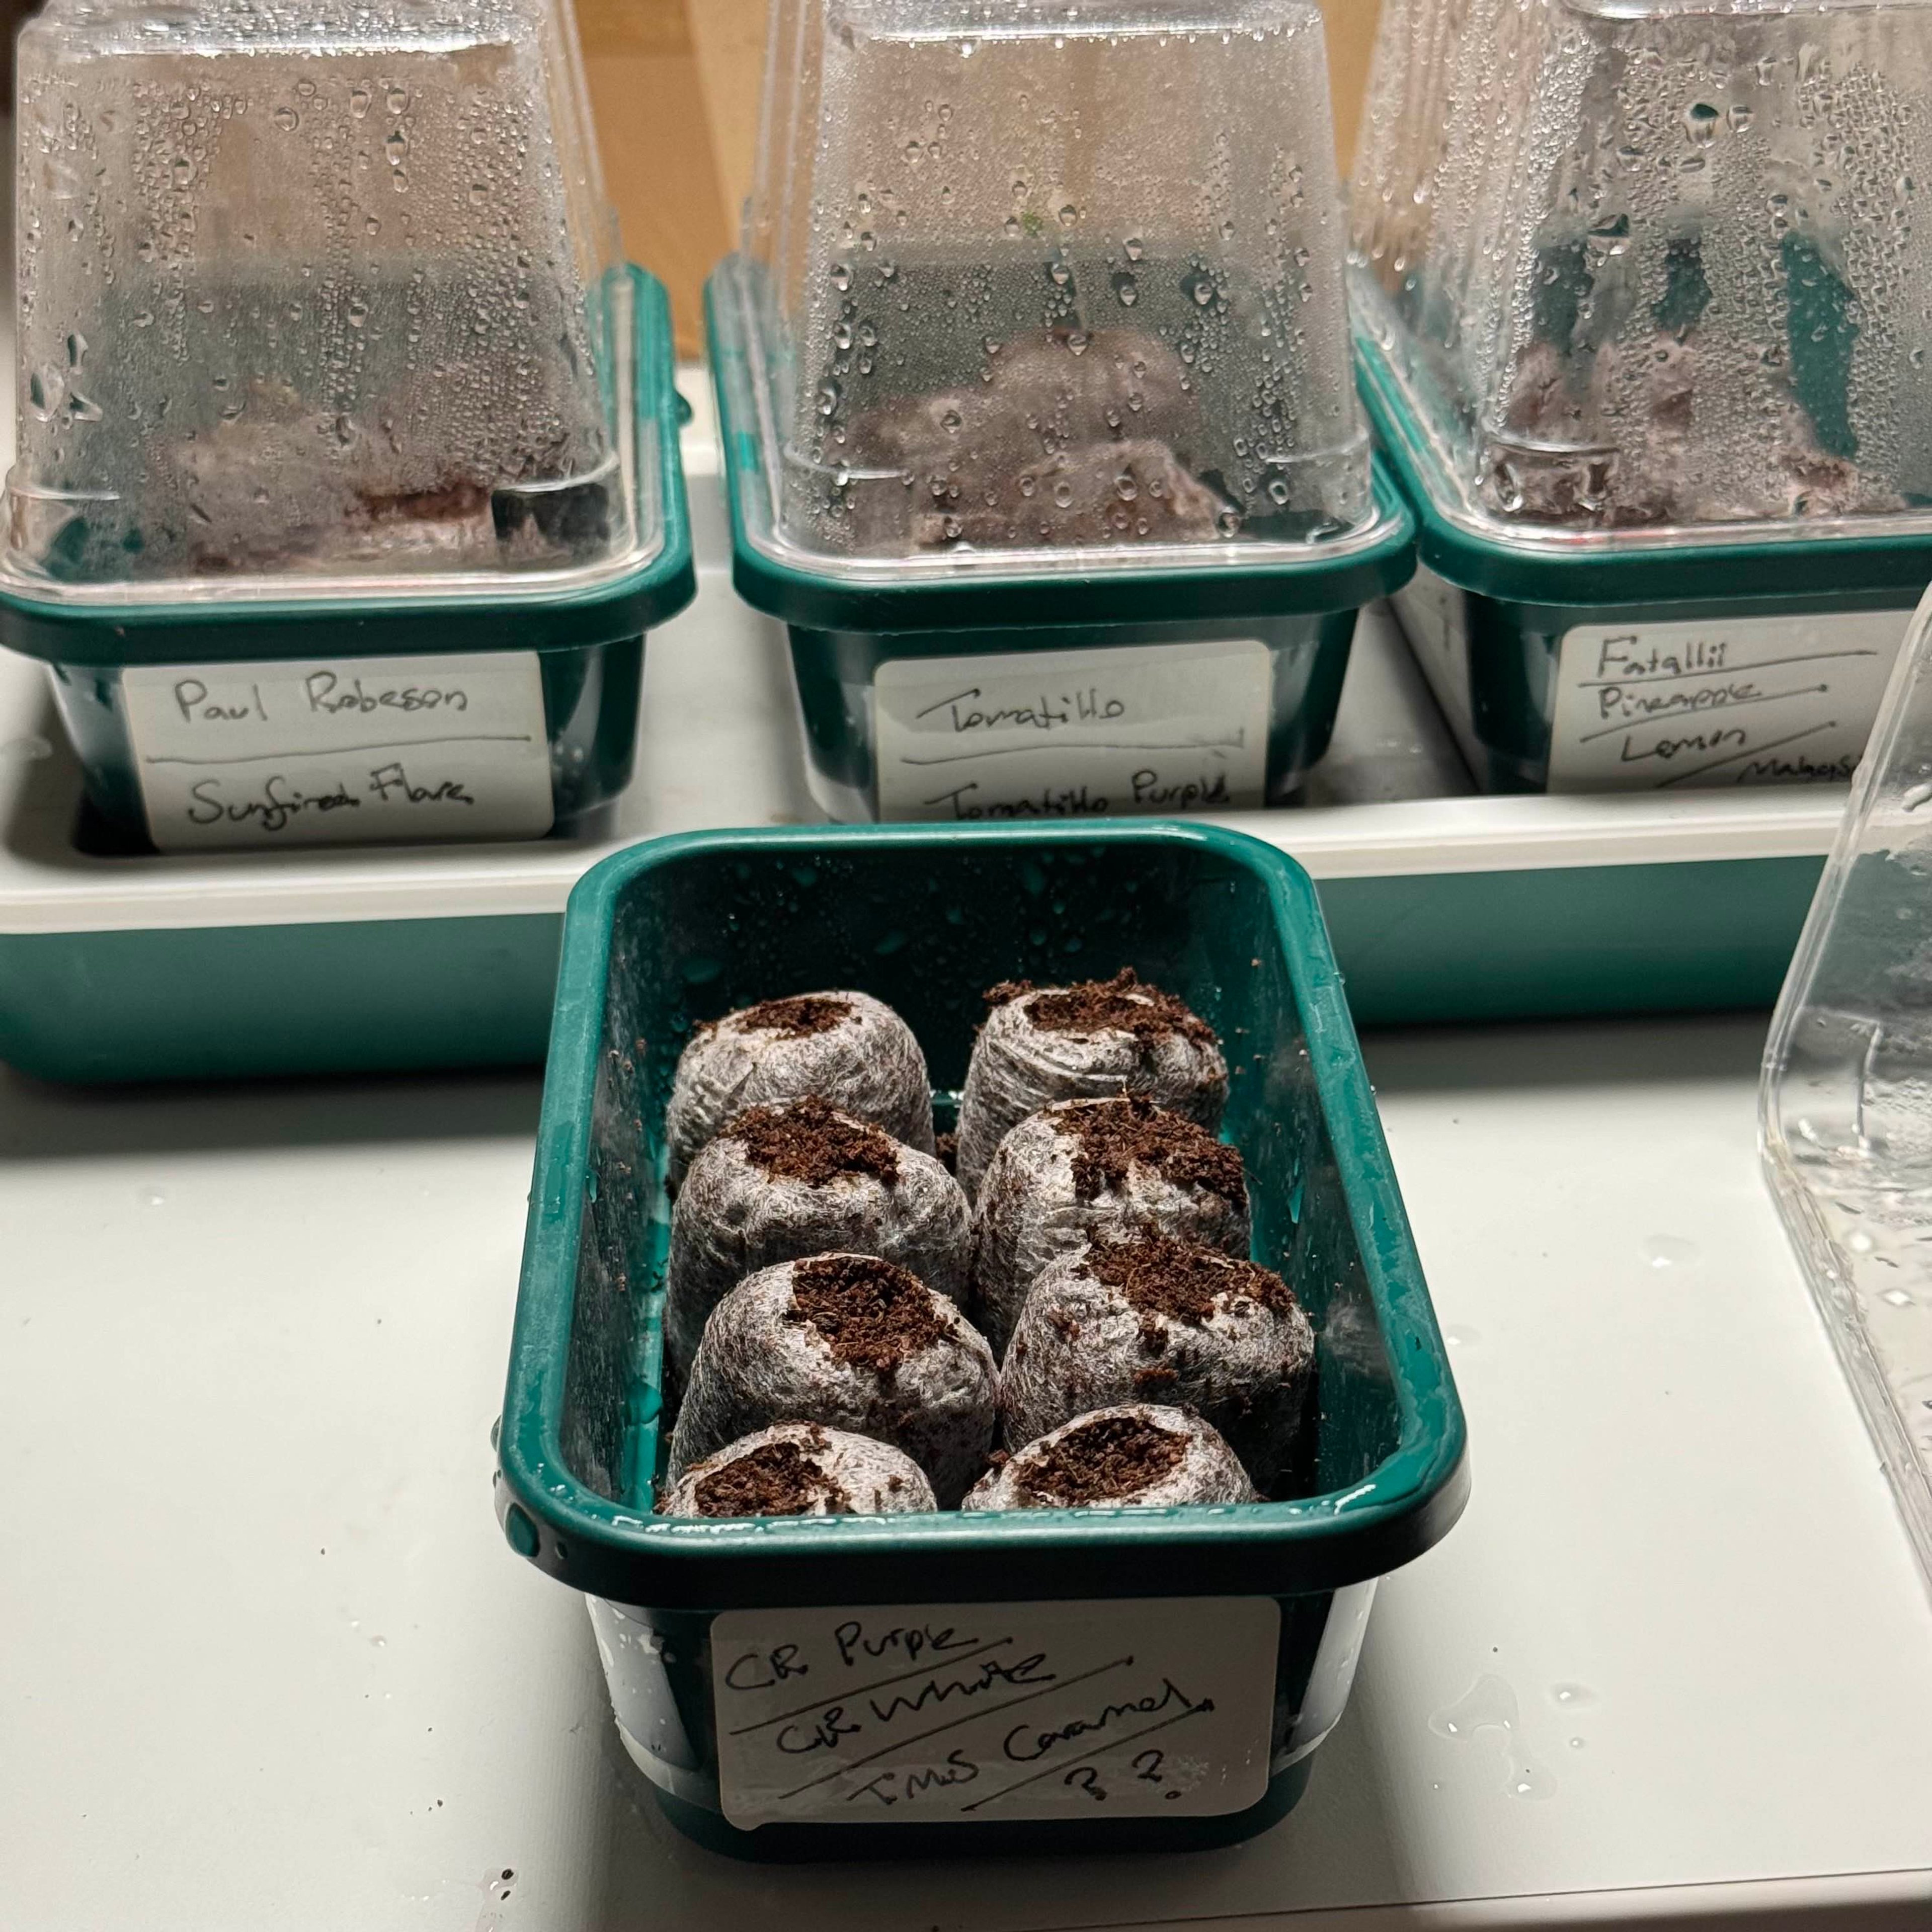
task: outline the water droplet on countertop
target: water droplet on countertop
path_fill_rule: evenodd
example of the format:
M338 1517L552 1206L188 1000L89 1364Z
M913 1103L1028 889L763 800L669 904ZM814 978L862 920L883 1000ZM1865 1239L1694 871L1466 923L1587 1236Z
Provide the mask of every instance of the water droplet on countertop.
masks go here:
M1586 1686L1574 1682L1564 1682L1552 1686L1550 1694L1553 1701L1563 1708L1576 1710L1594 1708L1598 1702L1597 1694Z
M1437 1736L1466 1744L1488 1732L1502 1745L1504 1775L1503 1789L1510 1796L1532 1802L1544 1802L1556 1795L1556 1780L1528 1752L1522 1739L1520 1711L1515 1691L1503 1678L1486 1672L1478 1678L1462 1698L1430 1716L1429 1726Z
M1701 1250L1694 1240L1667 1234L1653 1234L1644 1244L1644 1253L1652 1268L1659 1270L1690 1264L1700 1258Z
M158 1208L165 1204L167 1196L165 1190L157 1184L142 1186L137 1192L136 1198L140 1205L148 1208Z
M1479 1330L1464 1324L1451 1324L1443 1330L1445 1343L1453 1349L1473 1347L1481 1340Z
M14 760L31 763L45 759L52 755L53 746L44 736L29 734L0 741L0 760Z

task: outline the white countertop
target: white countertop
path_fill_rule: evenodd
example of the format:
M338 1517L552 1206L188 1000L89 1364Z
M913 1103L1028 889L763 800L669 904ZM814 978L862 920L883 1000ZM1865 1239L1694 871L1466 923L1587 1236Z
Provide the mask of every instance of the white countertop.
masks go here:
M1166 1859L824 1868L741 1866L691 1848L660 1820L619 1748L581 1605L510 1554L491 1516L489 1438L506 1361L538 1086L532 1076L314 1084L171 1094L62 1093L0 1074L0 1322L7 1370L0 1453L9 1480L0 1581L0 1923L28 1932L707 1932L762 1923L862 1932L1209 1925L1228 1931L1669 1923L1735 1913L1755 1925L1919 1929L1932 1924L1932 1610L1868 1442L1758 1176L1753 1093L1762 1022L1744 1019L1389 1036L1370 1042L1391 1142L1470 1414L1474 1500L1443 1545L1382 1587L1352 1706L1296 1815L1244 1849ZM1441 1734L1472 1690L1473 1737Z

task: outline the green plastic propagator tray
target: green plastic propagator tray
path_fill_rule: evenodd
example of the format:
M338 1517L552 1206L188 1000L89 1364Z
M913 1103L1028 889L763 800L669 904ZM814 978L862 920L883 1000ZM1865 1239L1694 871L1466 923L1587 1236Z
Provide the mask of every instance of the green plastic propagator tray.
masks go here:
M565 901L596 861L641 837L717 826L808 824L819 816L804 772L785 631L733 595L730 544L704 382L686 380L698 417L683 436L699 586L696 602L651 636L633 782L598 835L494 845L112 856L82 837L82 781L37 663L0 652L0 1060L49 1079L100 1082L539 1063L548 1038ZM1384 607L1370 606L1360 619L1330 749L1297 808L1220 814L1214 820L1289 850L1314 877L1356 1022L1361 1025L1769 1006L1776 998L1843 808L1842 788L1825 787L1686 796L1478 797Z
M1415 516L1418 568L1392 598L1402 625L1479 783L1501 792L1706 788L1849 782L1910 616L1932 574L1932 535L1884 525L1867 533L1844 520L1817 533L1790 527L1713 526L1664 541L1645 532L1570 531L1472 513L1460 500L1442 452L1379 344L1365 328L1356 338L1360 388L1385 458Z
M178 602L121 584L86 589L15 578L0 588L0 643L50 665L63 715L86 772L99 844L128 851L302 838L498 838L594 823L632 777L645 633L688 603L694 590L667 295L657 280L634 267L610 272L599 297L615 342L611 406L620 438L625 546L594 566L373 594L323 594L275 580Z
M604 862L571 898L500 1448L499 1513L512 1544L542 1570L588 1593L622 1736L677 1823L710 1845L753 1856L841 1857L946 1850L1180 1849L1245 1838L1290 1808L1346 1699L1376 1577L1418 1555L1449 1529L1466 1496L1462 1419L1312 888L1302 870L1269 846L1214 827L1118 823L1075 827L837 829L704 834L652 842ZM651 1514L662 1449L660 1285L670 1223L662 1126L677 1057L695 1024L757 1000L810 987L861 987L896 1006L925 1046L942 1120L962 1081L986 985L1128 965L1184 998L1227 1042L1232 1091L1223 1130L1246 1160L1258 1256L1284 1273L1316 1326L1318 1390L1289 1499L1234 1508L683 1522Z
M635 778L606 838L483 846L112 857L77 844L82 785L36 664L0 655L0 1060L48 1079L96 1082L538 1063L545 1051L565 899L585 869L623 842L671 830L808 822L817 816L802 772L782 632L734 600L722 572L704 571L698 602L652 639ZM1216 819L1292 852L1314 876L1358 1024L1769 1006L1776 997L1843 806L1838 788L1693 796L1502 798L1435 795L1462 779L1400 644L1382 611L1366 613L1331 755L1318 778L1368 778L1352 801Z

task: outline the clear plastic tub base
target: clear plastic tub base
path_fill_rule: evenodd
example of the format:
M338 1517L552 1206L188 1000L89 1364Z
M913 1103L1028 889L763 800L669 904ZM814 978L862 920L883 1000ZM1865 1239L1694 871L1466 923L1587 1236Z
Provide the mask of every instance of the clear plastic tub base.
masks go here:
M902 1826L887 1835L866 1821L738 1828L722 1812L709 1684L704 1682L710 1618L620 1606L592 1597L587 1606L611 1698L619 1739L667 1816L680 1831L711 1850L759 1861L803 1862L881 1856L932 1857L1174 1848L1157 1832L1138 1846L1109 1817L1004 1820L969 1817ZM1240 1842L1279 1822L1305 1795L1320 1748L1340 1718L1351 1690L1376 1588L1372 1579L1334 1592L1280 1599L1266 1790L1252 1806L1189 1822L1187 1849L1205 1850ZM1176 1774L1166 1772L1166 1752L1150 1747L1126 1755L1127 1781L1149 1786L1164 1808ZM1116 1799L1109 1769L1094 1769L1090 1786L1077 1769L1059 1766L1095 1812Z
M1932 576L1932 538L1847 526L1803 536L1740 528L1732 539L1665 549L1622 547L1612 536L1576 541L1569 549L1462 513L1442 460L1381 345L1365 336L1357 341L1362 387L1388 462L1416 516L1418 568L1390 600L1476 778L1496 792L1682 792L1778 784L1844 784L1856 767L1913 608Z
M836 822L936 819L958 822L1132 814L1164 816L1288 802L1329 747L1348 667L1357 613L1348 611L1220 624L1069 626L1035 634L1033 650L1015 655L1011 634L986 632L884 634L789 628L810 787L818 804ZM1130 706L1140 707L1137 730L1119 728Z
M1912 592L1570 605L1483 596L1421 566L1390 603L1478 784L1494 794L1708 790L1766 784L1845 784L1856 770L1911 613Z
M101 851L230 848L243 844L479 842L591 829L632 779L644 644L638 639L540 652L368 660L327 656L220 666L50 667L59 714L86 770L89 808L87 843ZM208 758L187 741L214 711L230 708L282 739L276 759Z

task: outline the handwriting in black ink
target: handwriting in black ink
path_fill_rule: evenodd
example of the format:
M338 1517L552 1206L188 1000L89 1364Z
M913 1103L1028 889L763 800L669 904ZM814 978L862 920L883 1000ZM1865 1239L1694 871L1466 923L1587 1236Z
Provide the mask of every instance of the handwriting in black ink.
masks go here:
M800 1755L825 1749L836 1749L842 1738L859 1735L863 1727L859 1724L846 1722L844 1706L835 1704L826 1708L814 1725L808 1728L790 1723L777 1732L773 1740L778 1751L790 1755Z
M371 771L370 790L386 803L425 804L450 803L473 806L478 802L459 780L447 779L433 787L418 784L410 779L404 766L398 761Z
M911 1664L928 1654L943 1656L950 1652L972 1648L980 1641L975 1635L962 1635L950 1624L935 1630L930 1626L894 1626L880 1633L868 1633L862 1622L854 1619L838 1625L832 1634L842 1662L849 1667L860 1655L877 1660L896 1653Z
M1165 1677L1160 1690L1138 1697L1108 1704L1091 1715L1073 1718L1055 1729L1030 1731L1027 1725L1017 1726L1007 1733L1001 1746L1006 1757L1015 1762L1031 1762L1044 1757L1062 1744L1104 1730L1124 1716L1150 1714L1178 1706L1185 1715L1214 1708L1211 1700L1195 1700Z
M198 781L190 788L187 817L194 825L206 826L224 822L239 825L256 820L265 833L280 833L302 813L313 812L325 815L340 808L359 808L362 802L338 784L333 790L310 794L301 792L282 774L272 774L262 781L258 792L237 799L226 795L222 781L213 778Z
M944 1703L956 1697L973 1699L999 1685L1019 1686L1050 1684L1058 1680L1055 1672L1042 1669L1046 1653L1037 1652L1008 1664L992 1657L980 1660L976 1675L943 1682L936 1676L911 1694L897 1694L882 1704L876 1696L869 1701L873 1715L881 1723L890 1723L898 1717Z
M933 1790L943 1790L974 1781L980 1775L980 1768L960 1748L950 1751L943 1766L913 1770L896 1770L884 1772L847 1795L846 1802L868 1797L888 1808L904 1800L914 1800Z
M334 673L318 669L304 679L304 690L310 712L328 715L349 712L364 714L386 710L412 714L440 710L467 711L467 692L458 686L440 688L414 685L366 689L360 676L353 677L346 688Z
M791 1642L776 1646L769 1654L755 1651L747 1652L734 1660L725 1673L727 1687L734 1690L763 1690L809 1672L809 1664L799 1660L799 1646Z

